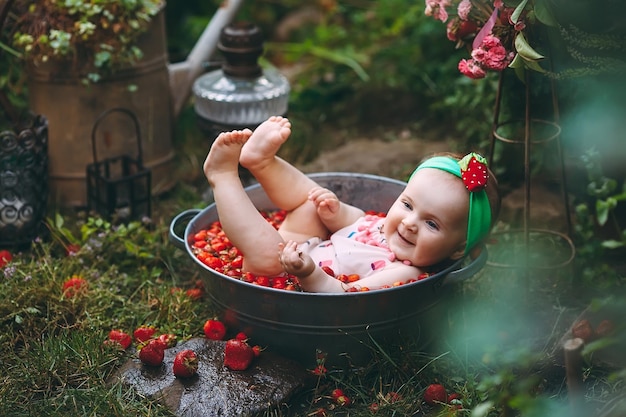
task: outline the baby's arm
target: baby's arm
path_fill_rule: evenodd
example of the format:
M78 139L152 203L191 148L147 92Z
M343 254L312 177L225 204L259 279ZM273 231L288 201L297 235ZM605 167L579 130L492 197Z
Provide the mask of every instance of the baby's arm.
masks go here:
M300 284L305 291L310 292L342 292L345 290L343 284L338 280L330 276L314 263L313 259L308 255L297 250L297 243L290 241L284 244L279 244L279 258L282 265L286 272L299 278Z
M364 215L363 210L343 202L338 199L335 193L325 188L319 187L315 187L309 191L309 200L313 202L316 207L319 218L329 230L332 233L355 222L356 220Z
M422 271L415 267L398 262L389 265L383 269L353 283L345 284L335 278L330 276L314 263L313 259L309 255L298 252L297 245L294 241L290 241L285 244L279 244L279 255L280 261L287 273L297 276L303 289L308 292L344 292L351 287L364 288L366 287L372 290L384 287L390 287L399 282L403 283L412 279L416 279L420 275Z

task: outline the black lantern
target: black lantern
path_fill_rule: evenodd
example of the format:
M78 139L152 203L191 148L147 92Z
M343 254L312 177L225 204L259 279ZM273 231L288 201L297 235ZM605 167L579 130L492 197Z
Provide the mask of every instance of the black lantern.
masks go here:
M87 192L88 208L95 211L107 219L132 220L151 215L151 172L143 166L140 125L135 114L126 108L112 108L102 113L96 121L92 130L93 163L87 166ZM109 115L117 112L128 116L133 122L136 136L137 148L137 158L128 155L124 155L98 160L97 153L97 134L100 123ZM104 135L105 141L109 139L107 135Z

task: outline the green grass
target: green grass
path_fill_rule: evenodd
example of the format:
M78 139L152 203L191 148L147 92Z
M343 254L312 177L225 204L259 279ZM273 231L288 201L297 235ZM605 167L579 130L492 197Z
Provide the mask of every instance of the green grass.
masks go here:
M130 332L140 324L152 324L162 331L175 333L180 339L202 335L203 322L216 313L207 297L195 301L173 288L192 288L198 276L187 256L168 242L166 222L144 223L137 222L115 226L98 218L77 216L64 223L59 216L52 222L50 238L34 242L30 250L15 254L12 262L4 268L0 287L0 356L3 370L0 388L0 415L13 416L43 415L58 416L160 416L171 415L167 409L150 398L144 398L110 378L117 368L135 354L134 347L124 352L102 345L110 329L119 328ZM442 316L440 337L428 352L418 348L410 338L397 344L379 346L373 362L366 368L332 369L285 406L268 411L267 415L308 415L323 407L329 415L410 415L421 412L425 415L490 416L528 415L547 416L567 415L567 394L562 370L550 363L551 349L569 323L564 316L569 306L558 306L549 290L562 276L522 275L498 268L487 267L473 278L451 291L448 311ZM596 409L623 390L623 382L608 371L588 366L586 370L587 402ZM460 411L448 405L430 407L422 402L422 392L433 382L442 383L451 392L460 393ZM87 293L66 298L62 292L63 281L76 274L88 280ZM334 388L342 388L353 403L339 408L329 397ZM65 244L78 243L82 249L75 255L65 255ZM374 402L379 410L374 414L370 408Z

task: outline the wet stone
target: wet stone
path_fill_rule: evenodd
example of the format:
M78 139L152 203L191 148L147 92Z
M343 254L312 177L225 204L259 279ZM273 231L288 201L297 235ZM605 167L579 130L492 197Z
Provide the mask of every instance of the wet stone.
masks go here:
M310 376L304 368L296 362L277 356L271 352L263 351L246 371L231 371L223 365L223 353L225 342L209 340L204 338L193 338L166 350L163 364L159 367L150 367L142 364L138 358L130 359L114 376L141 394L158 400L164 404L178 416L192 417L199 416L253 416L284 404L297 392L305 387L305 382ZM198 375L188 379L177 378L173 375L172 366L175 355L183 349L192 349L199 358Z

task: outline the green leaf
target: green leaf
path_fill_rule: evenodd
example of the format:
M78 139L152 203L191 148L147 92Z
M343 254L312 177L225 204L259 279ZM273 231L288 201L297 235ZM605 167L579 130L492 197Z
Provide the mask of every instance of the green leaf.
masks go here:
M547 5L545 1L540 1L535 3L534 8L534 12L538 20L542 23L548 26L555 27L559 26L551 11Z
M528 0L523 0L515 9L511 15L511 20L513 23L517 23L519 19L520 16L524 10L528 2Z
M607 240L602 242L602 247L609 249L615 249L620 248L625 246L625 243L621 241L613 240Z
M493 405L492 401L487 401L482 403L477 406L472 410L471 417L486 417L488 414Z
M608 219L609 209L609 205L607 202L602 200L598 200L596 203L596 214L597 220L600 226L602 226L606 223Z
M515 48L518 53L524 60L529 61L536 61L545 57L536 51L529 45L522 32L519 32L515 38L514 44Z
M525 66L524 61L519 54L515 54L515 56L511 62L508 66L510 68L522 68Z

